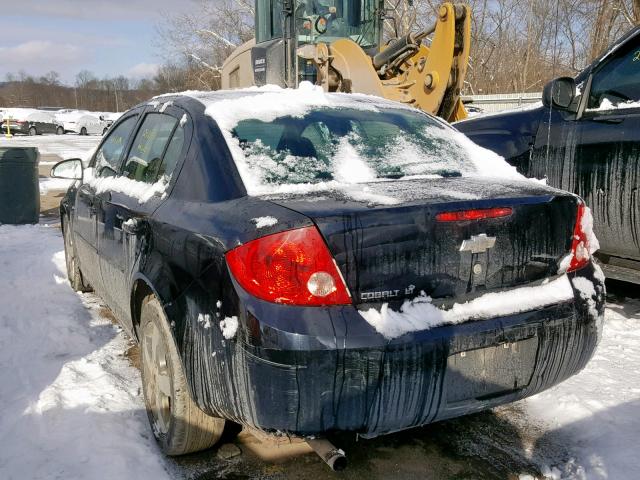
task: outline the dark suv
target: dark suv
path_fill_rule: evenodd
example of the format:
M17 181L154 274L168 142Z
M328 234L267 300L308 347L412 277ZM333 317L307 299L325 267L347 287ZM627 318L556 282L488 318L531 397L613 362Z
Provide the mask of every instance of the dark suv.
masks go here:
M595 229L601 247L597 255L608 277L640 284L640 100L640 26L629 32L575 78L559 78L547 85L543 97L544 106L536 109L492 115L459 122L455 126L475 142L500 154L527 177L546 178L549 185L579 194L593 210Z

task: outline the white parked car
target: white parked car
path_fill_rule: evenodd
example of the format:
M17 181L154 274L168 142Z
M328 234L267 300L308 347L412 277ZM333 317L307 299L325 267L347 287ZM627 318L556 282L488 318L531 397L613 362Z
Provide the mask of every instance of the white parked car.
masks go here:
M56 117L58 121L61 125L63 129L58 133L76 133L80 135L102 135L107 131L111 122L105 121L103 117L86 111L70 111L72 112L59 113Z

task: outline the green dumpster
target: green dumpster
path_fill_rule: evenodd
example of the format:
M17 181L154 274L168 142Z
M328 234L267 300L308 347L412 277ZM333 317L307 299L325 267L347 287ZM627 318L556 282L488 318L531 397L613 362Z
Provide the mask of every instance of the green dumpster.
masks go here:
M40 201L38 165L39 159L39 153L37 147L0 147L0 224L32 224L39 223Z

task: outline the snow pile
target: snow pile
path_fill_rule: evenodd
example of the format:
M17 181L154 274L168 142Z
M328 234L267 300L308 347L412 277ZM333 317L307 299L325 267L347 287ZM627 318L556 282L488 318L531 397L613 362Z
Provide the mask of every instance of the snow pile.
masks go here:
M327 94L322 89L303 82L298 90L286 90L271 87L246 89L247 92L259 92L211 102L205 97L186 92L206 104L205 113L213 118L222 130L244 184L250 195L340 190L352 197L359 197L367 201L377 201L363 184L385 180L384 174L376 170L390 167L402 172L402 178L441 177L441 171L455 171L464 176L489 177L526 181L521 175L500 156L475 144L464 135L437 119L419 133L425 138L408 139L400 135L392 141L389 133L381 142L388 141L385 145L372 146L362 140L355 130L341 137L334 153L324 152L330 159L330 164L326 166L320 158L299 156L273 150L258 139L242 146L234 131L241 121L250 119L265 122L271 122L282 117L300 118L311 111L326 108L338 109L345 108L374 113L391 109L415 112L412 108L372 96L357 94ZM398 203L394 198L382 198L381 203ZM427 142L429 148L418 142ZM327 176L332 179L318 180Z
M170 181L165 177L160 178L157 182L150 184L130 179L122 176L112 177L97 177L90 175L88 169L84 171L87 175L86 183L95 188L96 193L99 194L108 191L115 191L129 196L138 199L139 203L143 203L148 201L155 196L162 198L166 198L166 189Z
M229 339L233 338L236 334L238 327L238 319L235 315L231 317L227 317L220 322L219 325L221 331L225 339Z
M586 301L590 315L597 316L596 301L597 295L594 283L587 279L583 277L575 277L572 281L573 284L581 298Z
M169 106L173 105L173 101L169 101L165 102L160 106L159 111L160 113L164 113L164 112Z
M260 92L259 95L246 95L214 102L206 108L205 113L215 119L221 129L229 134L228 140L232 138L231 132L241 120L250 119L257 119L267 123L286 116L302 117L313 109L322 107L345 108L357 108L374 112L378 111L380 105L386 105L395 108L408 108L398 104L386 101L374 96L358 94L326 94L321 87L314 86L308 82L301 82L299 89L283 89L279 87L270 85L242 90L236 92Z
M581 219L581 229L584 233L587 241L589 254L592 254L599 250L600 246L599 242L594 232L593 227L593 218L591 209L585 205L583 215Z
M269 216L265 216L261 217L253 218L252 221L256 224L256 228L259 229L276 225L278 221L275 217Z
M528 181L528 179L517 172L516 167L509 165L503 157L490 150L476 144L465 135L458 131L453 129L445 129L446 134L450 139L463 147L473 163L476 171L470 174L470 176L507 179L522 181Z
M640 102L636 101L632 101L622 102L614 104L608 99L604 98L598 108L588 108L585 110L589 112L606 111L624 109L635 109L640 108Z
M0 226L0 264L2 268L2 287L0 291L0 372L2 413L0 417L0 477L4 479L27 479L168 478L163 461L150 431L140 392L140 376L123 355L128 343L109 320L101 316L96 297L73 293L66 279L62 238L59 229L40 226Z
M509 291L488 293L463 304L455 304L448 310L439 308L432 303L432 299L422 292L419 296L412 300L405 300L398 312L391 309L388 303L384 303L379 310L372 308L365 310L360 310L360 315L382 335L389 340L410 332L424 330L447 324L456 324L471 320L498 317L528 311L573 299L574 295L568 276L564 275L558 278L538 286L524 287L514 289Z

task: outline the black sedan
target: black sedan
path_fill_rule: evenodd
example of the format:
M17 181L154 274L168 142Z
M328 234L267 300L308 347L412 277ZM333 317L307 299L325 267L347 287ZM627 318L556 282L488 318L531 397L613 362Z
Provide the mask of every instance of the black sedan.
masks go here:
M8 109L0 113L1 120L0 123L0 133L9 134L22 134L32 136L46 134L60 133L61 126L57 122L53 113L45 111L41 111L33 109Z
M205 449L219 440L225 420L268 431L306 437L347 430L368 438L482 410L538 393L583 369L597 347L604 310L604 278L591 256L597 242L590 229L590 212L578 197L525 179L503 161L437 119L402 105L366 96L317 92L266 90L196 93L159 97L124 114L110 129L85 169L79 160L67 160L53 167L53 176L77 178L60 205L69 280L76 290L94 289L115 313L125 330L141 344L144 397L153 431L165 453L175 455Z

